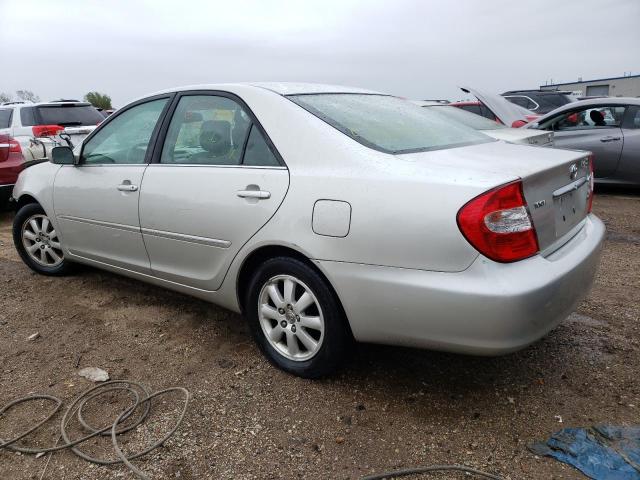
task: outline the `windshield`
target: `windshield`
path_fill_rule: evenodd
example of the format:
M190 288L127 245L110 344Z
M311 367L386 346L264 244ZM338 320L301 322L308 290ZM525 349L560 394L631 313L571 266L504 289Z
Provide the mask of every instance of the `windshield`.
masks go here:
M449 148L492 141L489 137L465 125L437 113L432 108L422 108L406 100L390 96L370 94L306 94L288 96L291 100L361 144L386 153L406 153Z
M446 116L446 117L464 124L467 126L476 130L492 130L506 128L505 126L497 122L484 117L453 106L437 105L426 107L422 108L434 108L436 112Z
M41 124L47 125L52 124L64 126L83 126L96 125L105 119L93 106L87 105L56 105L54 106L41 106L37 107L39 117Z

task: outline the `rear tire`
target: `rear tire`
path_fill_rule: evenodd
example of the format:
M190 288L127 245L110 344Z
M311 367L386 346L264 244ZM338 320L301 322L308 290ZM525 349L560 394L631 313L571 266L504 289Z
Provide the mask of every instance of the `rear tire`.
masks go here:
M48 216L39 204L31 203L20 208L15 216L13 224L13 236L14 244L20 256L25 264L34 271L41 274L55 276L63 275L69 272L71 267L70 263L65 257L60 244L60 239Z
M282 370L304 378L318 378L334 372L341 366L352 352L354 343L340 303L324 278L312 268L299 260L287 257L276 257L265 262L258 267L250 282L244 310L255 341L269 361Z

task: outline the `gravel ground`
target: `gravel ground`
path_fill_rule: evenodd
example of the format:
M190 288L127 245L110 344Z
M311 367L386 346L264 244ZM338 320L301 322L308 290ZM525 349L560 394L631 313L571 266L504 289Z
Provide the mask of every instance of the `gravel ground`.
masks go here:
M462 463L513 479L584 479L574 469L552 460L534 457L525 447L529 442L546 438L560 428L606 422L625 425L637 422L640 409L639 347L640 285L640 194L626 191L598 192L594 210L607 224L609 233L594 290L573 315L546 338L520 353L498 358L477 358L408 349L362 345L350 366L334 378L318 381L299 380L274 369L259 354L241 317L198 300L85 267L73 276L58 279L35 275L22 264L14 250L10 234L11 214L0 214L0 405L31 392L54 394L67 402L93 384L77 376L77 367L98 366L114 377L141 381L155 391L175 385L187 387L193 396L182 428L165 446L135 464L155 478L312 479L357 479L370 472L435 463ZM44 479L97 479L134 478L124 467L95 467L64 451L51 457ZM156 401L151 417L125 446L135 450L170 428L180 406L179 396ZM48 459L0 451L0 479L39 479ZM27 405L0 419L0 438L7 438L43 414L35 405ZM124 402L115 399L91 410L96 424L113 415ZM44 445L56 442L57 421L30 441ZM105 441L86 448L110 456ZM429 478L463 478L452 474ZM40 338L28 340L37 331Z

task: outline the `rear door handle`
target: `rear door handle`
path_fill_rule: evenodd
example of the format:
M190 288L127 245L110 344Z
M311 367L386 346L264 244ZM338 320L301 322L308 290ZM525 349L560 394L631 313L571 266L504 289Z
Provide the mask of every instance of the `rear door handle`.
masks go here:
M127 192L133 192L138 190L138 186L130 183L124 183L119 185L118 185L117 189L120 191Z
M271 193L267 191L259 190L237 190L237 196L243 198L268 199L271 197Z
M600 141L604 143L608 142L617 141L621 139L619 136L607 136L600 138Z

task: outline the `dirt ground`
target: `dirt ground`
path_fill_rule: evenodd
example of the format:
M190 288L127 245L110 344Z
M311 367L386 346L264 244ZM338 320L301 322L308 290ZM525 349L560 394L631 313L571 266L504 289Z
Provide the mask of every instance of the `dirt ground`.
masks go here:
M204 302L90 268L81 268L73 277L51 278L35 275L20 262L11 239L11 214L0 214L0 405L33 392L54 394L67 402L93 384L77 375L78 368L96 366L107 370L113 378L137 379L156 391L174 385L187 387L193 395L185 421L177 435L155 452L134 463L154 478L208 479L357 479L368 473L426 464L462 463L513 479L584 479L578 471L553 460L535 457L525 446L565 427L603 423L638 424L640 408L640 193L627 191L598 191L594 209L608 226L608 237L594 289L575 314L544 339L522 352L501 358L477 358L408 349L362 345L349 366L335 378L318 381L300 380L272 368L258 352L241 317ZM135 478L125 467L96 467L65 451L52 455L44 479L102 479ZM0 451L0 479L40 479L48 458ZM154 404L154 413L128 446L138 448L174 423L180 397L165 398ZM26 405L0 418L0 438L7 438L44 415L37 405ZM44 445L56 442L59 418L32 440ZM109 419L118 406L116 401L93 407L93 419ZM88 448L110 454L105 442ZM449 473L427 478L463 478ZM33 341L27 338L37 332L41 335Z

